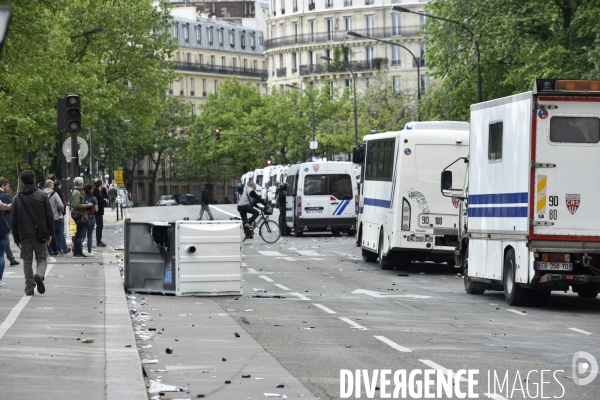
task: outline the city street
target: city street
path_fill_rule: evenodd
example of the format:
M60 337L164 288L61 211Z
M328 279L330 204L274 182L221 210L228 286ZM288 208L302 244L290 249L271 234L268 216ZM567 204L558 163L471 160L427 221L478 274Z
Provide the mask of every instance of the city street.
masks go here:
M220 314L227 314L237 322L229 331L248 335L272 356L317 399L340 399L340 370L397 370L433 369L440 370L478 369L478 383L475 390L484 399L488 390L488 370L491 377L490 389L493 394L495 372L500 385L507 378L501 398L534 398L551 397L568 399L597 398L600 394L600 379L586 386L574 385L571 362L575 352L586 351L599 358L600 299L590 300L581 299L574 294L554 294L546 305L514 309L505 304L503 292L489 292L482 296L469 296L464 292L462 279L452 266L429 263L413 264L409 271L382 270L374 263L363 263L353 238L316 234L300 238L285 237L271 246L258 239L244 242L244 295L238 299L226 297L207 299L144 295L144 310L152 315L154 327L165 329L159 344L155 341L152 348L142 350L142 359L158 359L158 364L145 369L150 376L162 376L168 384L192 386L192 393L213 393L212 398L263 398L262 393L245 392L245 397L227 397L228 384L223 383L230 375L224 373L221 357L235 357L236 351L209 352L223 332L217 329L193 337L188 329L189 325L204 326L218 323ZM164 219L197 218L198 206L184 207L144 208L128 210L134 221L152 221ZM241 373L270 378L263 370L246 368L240 359L238 375L232 378L232 384L246 385ZM272 391L292 398L308 398L302 387L287 386ZM218 220L235 213L235 205L210 206ZM205 308L211 308L212 318L207 321ZM166 355L165 347L174 347L173 355ZM213 302L221 306L215 312ZM178 365L172 371L167 365ZM363 389L362 398L368 398Z

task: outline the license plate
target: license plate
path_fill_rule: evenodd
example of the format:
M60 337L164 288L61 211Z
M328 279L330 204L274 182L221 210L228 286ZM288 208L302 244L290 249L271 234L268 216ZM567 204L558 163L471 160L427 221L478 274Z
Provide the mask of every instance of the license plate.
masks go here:
M415 236L408 236L407 239L407 241L418 242L433 242L433 237Z
M573 263L559 262L537 262L537 270L549 270L568 271L572 271L573 267Z
M323 214L323 210L305 210L305 214Z

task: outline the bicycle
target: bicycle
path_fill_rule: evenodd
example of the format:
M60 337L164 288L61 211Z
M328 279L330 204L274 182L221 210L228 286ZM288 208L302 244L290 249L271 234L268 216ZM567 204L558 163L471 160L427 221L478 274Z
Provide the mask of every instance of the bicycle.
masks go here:
M269 217L274 213L272 208L267 209L263 208L259 208L260 213L261 215L256 219L252 225L252 229L247 228L245 225L247 220L245 220L239 217L233 217L229 220L241 220L244 225L244 229L245 237L243 241L254 238L254 232L258 226L258 228L260 237L266 242L271 244L277 242L281 236L279 225L275 222L270 220Z

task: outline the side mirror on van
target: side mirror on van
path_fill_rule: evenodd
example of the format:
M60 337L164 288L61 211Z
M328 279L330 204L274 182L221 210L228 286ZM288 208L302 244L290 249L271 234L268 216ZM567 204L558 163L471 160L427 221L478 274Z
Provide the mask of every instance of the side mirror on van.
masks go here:
M441 191L444 196L451 196L452 194L452 171L446 170L441 172Z
M352 157L352 162L355 164L361 164L363 163L364 155L364 144L362 144L354 147Z

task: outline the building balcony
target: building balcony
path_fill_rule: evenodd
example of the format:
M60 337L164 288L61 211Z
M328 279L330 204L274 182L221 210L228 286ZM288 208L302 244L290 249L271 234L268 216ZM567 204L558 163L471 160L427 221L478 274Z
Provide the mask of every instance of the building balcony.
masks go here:
M268 77L268 70L238 67L230 67L196 63L178 62L172 62L171 69L182 71L187 71L205 73L216 74L233 75L253 77L260 78L262 81L266 81Z
M401 60L399 59L392 59L391 62L391 66L401 66ZM413 61L414 63L414 60Z
M323 74L327 74L339 72L347 72L347 68L354 72L379 70L387 66L388 62L388 58L376 58L370 61L360 61L338 62L331 62L320 64L300 65L300 75Z
M293 35L269 39L265 41L265 50L273 49L278 47L302 44L312 44L342 41L360 40L360 38L354 38L346 37L346 31L341 30L333 32L311 33L299 35ZM378 38L413 37L418 35L422 28L419 26L409 26L405 27L392 27L354 30L355 32L367 37Z
M278 77L285 77L286 75L286 68L284 67L282 68L278 68L276 71L277 78Z

